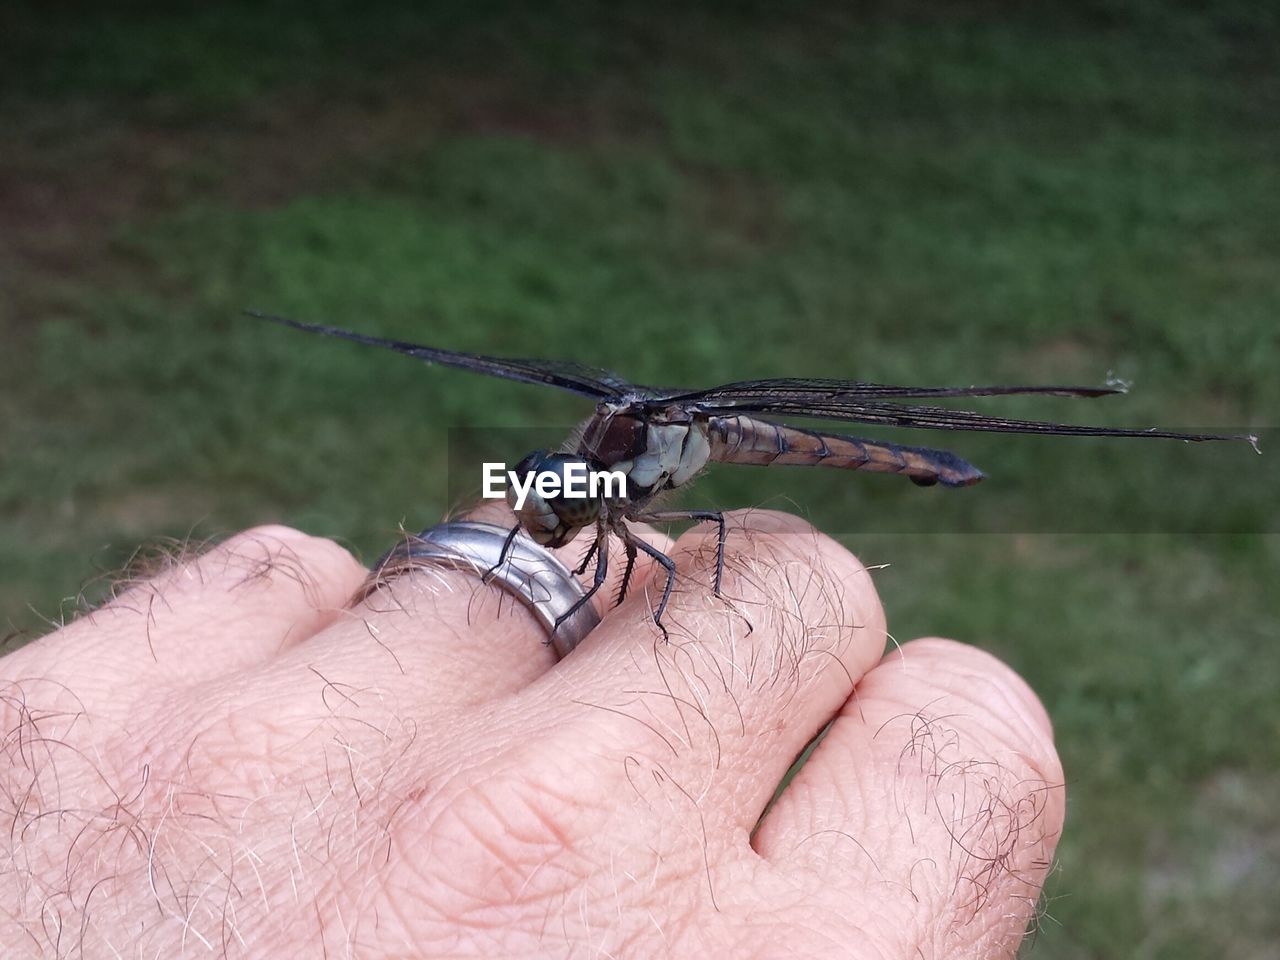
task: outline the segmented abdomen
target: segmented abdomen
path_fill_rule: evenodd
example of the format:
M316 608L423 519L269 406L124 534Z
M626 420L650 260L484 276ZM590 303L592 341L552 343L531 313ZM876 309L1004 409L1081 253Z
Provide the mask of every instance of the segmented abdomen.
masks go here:
M806 430L744 416L709 418L710 460L742 464L819 466L900 474L924 485L940 482L949 486L970 485L982 479L983 474L961 458L946 451L904 446Z

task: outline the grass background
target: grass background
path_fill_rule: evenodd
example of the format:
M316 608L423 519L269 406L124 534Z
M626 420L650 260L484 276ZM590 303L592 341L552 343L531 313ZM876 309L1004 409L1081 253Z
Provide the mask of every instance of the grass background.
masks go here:
M0 624L16 643L43 630L85 583L157 536L213 535L280 519L376 556L398 529L431 525L453 498L447 452L461 430L573 423L587 411L571 396L476 378L256 324L238 314L245 305L451 348L584 360L644 382L703 384L752 376L847 376L905 382L1098 381L1110 370L1137 383L1133 395L1104 403L993 401L983 409L1128 425L1270 428L1280 392L1280 15L1260 4L1186 5L1101 0L1051 12L1017 3L590 4L276 2L65 4L0 10ZM713 471L688 502L796 508L885 570L877 577L896 637L947 633L992 649L1030 680L1050 710L1070 781L1068 826L1031 956L1055 958L1280 957L1280 679L1276 467L1240 448L922 434L898 439L954 447L993 475L971 491L921 490L891 478L740 468Z

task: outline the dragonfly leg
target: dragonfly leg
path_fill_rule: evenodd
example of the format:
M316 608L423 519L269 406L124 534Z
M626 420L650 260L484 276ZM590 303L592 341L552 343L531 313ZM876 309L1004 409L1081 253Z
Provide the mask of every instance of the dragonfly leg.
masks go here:
M668 605L676 577L676 566L671 558L632 533L624 526L619 525L619 532L630 551L639 550L652 558L663 567L666 573L666 580L663 592L654 616L655 624L659 629L665 642L670 640L669 632L661 620Z
M614 602L614 606L620 605L625 598L637 557L638 549L632 541L629 536L624 536L624 542L627 561L616 598Z
M721 511L694 510L690 511L669 511L647 514L636 519L646 522L667 522L683 520L712 521L718 523L718 532L715 574L713 584L714 595L720 598L722 578L725 562L725 552L727 532L724 515Z
M599 591L607 577L608 563L608 531L601 522L597 528L597 538L596 543L592 550L596 555L597 559L593 580L593 584L582 597L577 600L564 614L557 618L552 632L558 629L560 625L576 613L581 607L590 602L592 597Z
M600 546L600 540L598 537L593 542L578 567L573 570L574 575L582 575L587 569Z
M483 574L482 581L487 583L492 577L497 569L503 566L507 561L513 543L521 529L521 525L517 523L506 537L499 555L498 561Z

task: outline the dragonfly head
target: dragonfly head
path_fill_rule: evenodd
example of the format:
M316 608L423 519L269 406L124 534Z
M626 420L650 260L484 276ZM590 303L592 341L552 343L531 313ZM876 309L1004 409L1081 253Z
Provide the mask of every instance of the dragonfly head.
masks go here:
M525 532L539 544L553 548L560 547L572 540L580 530L596 521L600 512L599 497L576 495L584 490L592 466L580 456L539 450L531 453L521 460L513 470L513 481L507 488L507 499Z

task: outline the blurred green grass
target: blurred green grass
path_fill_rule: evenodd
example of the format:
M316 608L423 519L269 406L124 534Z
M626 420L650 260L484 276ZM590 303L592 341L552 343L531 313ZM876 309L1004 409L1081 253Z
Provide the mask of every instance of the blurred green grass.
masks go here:
M0 114L11 146L0 161L5 297L0 303L0 617L30 634L86 581L155 536L212 535L280 519L376 555L399 526L426 527L451 504L446 465L451 430L572 423L586 412L572 397L472 377L262 326L239 315L246 305L459 349L579 359L645 382L701 384L753 376L808 375L916 382L1098 381L1110 370L1137 383L1131 396L1099 405L1001 403L1014 414L1125 423L1267 428L1280 396L1280 162L1280 18L1260 7L1097 2L1051 13L1018 4L768 5L352 5L333 3L71 6L0 13ZM974 456L992 480L960 493L814 471L715 470L690 501L797 508L873 563L896 637L943 633L984 645L1017 667L1050 708L1070 782L1070 822L1033 955L1052 957L1272 957L1280 926L1269 905L1280 874L1280 821L1269 804L1280 767L1275 469L1246 450L919 435ZM1084 526L1061 522L1060 500L1089 513Z

